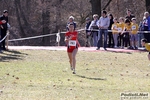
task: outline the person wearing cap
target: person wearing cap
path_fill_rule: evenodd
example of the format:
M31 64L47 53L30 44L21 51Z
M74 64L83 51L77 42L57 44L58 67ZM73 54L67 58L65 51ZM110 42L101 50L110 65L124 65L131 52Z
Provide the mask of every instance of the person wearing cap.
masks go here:
M142 47L141 43L141 39L145 38L144 37L144 32L142 31L148 31L148 23L146 22L148 22L146 17L146 13L149 14L147 13L149 12L145 12L142 20L140 21L139 26L139 31L140 31L138 35L138 46L141 47ZM145 33L145 35L146 35L146 34Z
M73 24L74 26L74 31L76 28L76 22L74 22L74 17L72 16L70 16L68 20L67 27L66 25L67 31L69 30L68 26L69 24Z
M89 30L91 30L91 34L93 38L93 46L96 47L97 46L98 34L98 25L97 27L98 17L99 17L98 14L94 14L93 17L93 19L89 27Z
M150 31L150 16L149 12L144 12L145 21L144 22L144 31ZM150 32L146 33L144 33L144 39L145 37L150 44Z
M6 22L2 24L0 28L1 28L1 39L3 39L6 35L8 27L7 25L8 23L8 12L9 11L5 10L4 9L3 14L4 15L0 16L0 20L5 20ZM5 45L5 39L4 39L1 44L3 50L6 50Z

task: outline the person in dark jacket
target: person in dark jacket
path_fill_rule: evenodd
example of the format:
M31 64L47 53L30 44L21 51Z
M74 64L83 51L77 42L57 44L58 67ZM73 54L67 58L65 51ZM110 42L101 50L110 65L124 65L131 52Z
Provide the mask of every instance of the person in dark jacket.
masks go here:
M130 9L127 9L127 13L126 11L127 15L126 14L125 19L129 19L131 23L131 19L136 17L132 14Z
M8 20L8 12L9 11L5 10L4 9L3 14L4 15L0 16L0 20L5 20L7 22L5 23L4 23L0 26L1 30L1 39L3 39L6 35L8 27L7 28ZM5 45L5 39L4 39L1 44L2 48L2 50L6 50Z
M90 32L89 27L91 23L91 21L89 17L87 17L86 20L85 31L86 29L86 47L91 47L91 43L92 39L91 30Z
M108 47L114 47L114 41L113 37L112 32L108 32ZM108 29L109 30L111 30L112 24L114 23L113 20L114 19L112 14L110 14L108 15L110 19L110 23Z
M77 26L75 20L74 22L74 17L72 16L70 16L68 20L66 28L67 28L67 31L69 31L68 25L71 24L75 25L74 26L74 30L75 30Z
M150 16L149 12L145 12L144 15L145 19L144 17L143 26L143 31L150 31ZM150 44L150 33L148 32L149 33L144 33L144 39L145 37Z

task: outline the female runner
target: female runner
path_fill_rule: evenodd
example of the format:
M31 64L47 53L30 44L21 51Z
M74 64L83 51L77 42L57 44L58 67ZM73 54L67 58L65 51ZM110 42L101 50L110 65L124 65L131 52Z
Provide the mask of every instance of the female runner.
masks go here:
M65 35L65 41L67 45L67 51L69 59L71 69L73 72L73 74L76 74L75 70L76 64L76 55L78 51L79 43L77 39L78 37L78 32L74 30L74 26L71 22L68 26L69 30Z

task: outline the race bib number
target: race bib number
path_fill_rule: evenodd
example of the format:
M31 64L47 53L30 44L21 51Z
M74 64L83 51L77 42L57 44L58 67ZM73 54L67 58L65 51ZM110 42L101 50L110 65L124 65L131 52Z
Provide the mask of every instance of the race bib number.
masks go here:
M115 24L113 28L116 30L117 28L117 26Z
M114 29L118 28L116 27L118 26L114 25Z
M122 28L118 28L118 31L121 32L122 30Z
M132 30L136 30L136 26L132 26Z
M69 40L69 46L76 46L76 41L74 40Z

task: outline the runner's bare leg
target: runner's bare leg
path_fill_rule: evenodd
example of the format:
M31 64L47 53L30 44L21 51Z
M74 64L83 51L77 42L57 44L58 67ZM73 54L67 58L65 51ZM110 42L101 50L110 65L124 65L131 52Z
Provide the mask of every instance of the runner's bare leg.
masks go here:
M75 71L76 63L76 55L78 51L78 49L74 49L72 53L72 65L74 66L72 66Z

